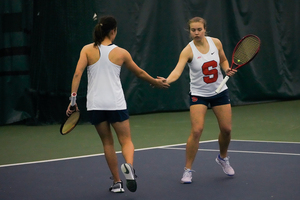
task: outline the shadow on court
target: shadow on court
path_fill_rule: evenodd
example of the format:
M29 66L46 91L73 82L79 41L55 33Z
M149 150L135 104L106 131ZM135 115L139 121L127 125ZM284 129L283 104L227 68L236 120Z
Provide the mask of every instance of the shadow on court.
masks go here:
M138 192L132 193L125 188L125 193L121 194L110 193L108 189L112 182L109 178L110 174L103 155L81 158L40 163L24 164L12 166L0 166L0 200L34 200L39 199L48 200L78 200L120 199L129 200L177 200L199 199L212 200L219 199L242 200L265 199L298 199L300 195L299 169L300 159L300 143L283 143L239 141L232 141L229 154L231 164L237 174L233 177L229 177L224 174L220 166L214 161L218 153L218 143L214 141L200 143L200 148L194 163L193 184L181 185L180 180L183 172L185 156L185 145L181 145L135 151L135 167L138 178ZM123 160L119 153L119 166Z

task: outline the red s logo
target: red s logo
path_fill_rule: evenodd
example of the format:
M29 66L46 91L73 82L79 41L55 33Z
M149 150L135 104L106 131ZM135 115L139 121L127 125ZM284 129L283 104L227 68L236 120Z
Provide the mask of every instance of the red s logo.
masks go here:
M198 100L198 98L196 97L192 97L192 102L197 102Z
M218 70L214 68L218 67L217 66L217 62L213 60L208 62L207 62L202 65L202 71L204 75L205 75L203 79L205 83L210 84L208 83L212 83L216 81L217 81L218 77Z

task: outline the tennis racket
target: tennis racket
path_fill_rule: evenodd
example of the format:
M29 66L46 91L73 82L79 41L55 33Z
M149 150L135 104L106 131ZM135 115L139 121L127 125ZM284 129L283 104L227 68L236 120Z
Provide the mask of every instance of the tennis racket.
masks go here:
M244 37L239 41L235 47L233 52L232 57L231 69L236 69L236 70L250 62L256 56L260 49L261 40L256 36L251 34ZM226 76L223 80L219 86L216 91L216 93L220 93L221 90L228 80L230 76Z
M70 110L74 111L70 115L66 117L65 121L61 124L60 131L61 134L64 135L65 135L70 132L75 128L78 123L80 118L80 114L79 109L77 112L76 109L76 98L77 94L74 92L73 92L70 98L71 102Z

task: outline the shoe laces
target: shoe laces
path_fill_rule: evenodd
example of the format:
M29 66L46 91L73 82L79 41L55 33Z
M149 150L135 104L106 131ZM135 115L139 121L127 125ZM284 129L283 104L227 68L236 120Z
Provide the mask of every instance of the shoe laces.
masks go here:
M139 177L135 174L135 169L133 167L134 178L135 178Z
M220 159L226 166L230 166L229 159L231 157L228 156L222 159Z
M191 176L191 172L195 172L195 170L192 170L185 167L184 170L183 178L184 177L190 177Z

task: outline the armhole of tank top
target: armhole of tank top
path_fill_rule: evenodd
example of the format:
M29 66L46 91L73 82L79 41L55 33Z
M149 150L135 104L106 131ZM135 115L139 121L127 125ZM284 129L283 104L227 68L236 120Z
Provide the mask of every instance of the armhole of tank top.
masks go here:
M101 49L99 44L98 48L99 54L99 60L101 56Z
M187 63L192 63L194 59L195 55L194 52L196 47L195 46L194 42L192 40L189 44L191 48L192 54L192 60L191 58L190 62ZM189 60L188 59L188 61L189 61Z
M209 37L210 43L209 42L210 46L211 46L215 48L213 49L217 49L216 45L213 40L212 38L207 36L208 39ZM213 45L214 46L212 46L212 45Z
M207 41L211 41L212 40L211 37L207 36L205 36L207 40Z
M108 54L107 53L108 58L107 56L109 62L115 66L120 67L122 67L122 64L121 66L114 63L109 59L109 54L110 56L111 51L118 47L118 46L114 44L109 45L112 46L113 45L112 50L111 48Z

